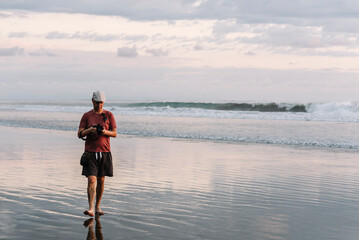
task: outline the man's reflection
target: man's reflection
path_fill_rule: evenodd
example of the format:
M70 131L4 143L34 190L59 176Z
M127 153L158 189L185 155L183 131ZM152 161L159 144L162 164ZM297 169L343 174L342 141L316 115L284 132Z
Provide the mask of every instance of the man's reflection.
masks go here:
M100 215L95 215L95 223L96 221L95 228L95 232L93 228L94 222L94 218L89 218L89 219L85 221L83 225L88 228L88 231L87 240L103 240L102 227L100 221Z

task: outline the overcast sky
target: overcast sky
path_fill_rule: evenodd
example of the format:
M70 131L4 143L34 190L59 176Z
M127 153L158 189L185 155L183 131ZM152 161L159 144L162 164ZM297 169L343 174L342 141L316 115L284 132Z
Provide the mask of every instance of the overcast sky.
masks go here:
M280 102L305 101L359 101L359 1L353 0L196 0L83 0L61 1L37 0L0 0L0 99L89 99L93 90L102 89L109 99L139 101L148 100L165 101L273 101Z

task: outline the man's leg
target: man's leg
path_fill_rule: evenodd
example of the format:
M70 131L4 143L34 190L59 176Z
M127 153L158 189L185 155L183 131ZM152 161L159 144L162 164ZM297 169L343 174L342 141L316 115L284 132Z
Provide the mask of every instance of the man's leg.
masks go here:
M96 215L95 217L96 225L95 229L96 231L96 239L101 240L105 239L103 238L102 227L100 221L100 215Z
M92 240L96 239L96 236L93 229L94 221L94 219L93 218L89 218L89 219L85 221L83 225L86 227L88 227L88 232L87 239Z
M98 177L97 180L96 197L96 203L95 210L97 214L102 215L104 214L102 210L100 209L100 205L102 197L104 190L104 184L105 178L104 176L102 177Z
M88 197L89 209L84 212L84 214L92 216L94 216L95 211L94 206L94 202L96 194L96 187L97 177L95 176L88 176L88 185L87 189Z

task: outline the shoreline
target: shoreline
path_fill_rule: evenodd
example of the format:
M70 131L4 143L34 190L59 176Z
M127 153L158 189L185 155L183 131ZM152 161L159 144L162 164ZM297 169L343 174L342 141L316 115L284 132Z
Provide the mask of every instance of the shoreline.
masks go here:
M117 138L115 139L111 138L112 141L117 141L115 140L121 138L125 139L128 138L151 139L165 139L171 141L180 141L197 143L198 142L208 143L229 144L244 146L269 146L278 147L299 149L308 150L319 150L333 152L338 152L359 153L359 149L355 148L345 148L335 147L317 146L289 144L269 143L245 142L238 142L229 140L215 139L197 139L182 137L160 136L144 136L140 135L124 134L118 133ZM0 125L0 129L13 129L16 131L23 131L45 133L54 133L58 134L69 135L69 133L74 133L75 139L77 138L77 130L63 130L47 128L26 127L18 126L10 126Z

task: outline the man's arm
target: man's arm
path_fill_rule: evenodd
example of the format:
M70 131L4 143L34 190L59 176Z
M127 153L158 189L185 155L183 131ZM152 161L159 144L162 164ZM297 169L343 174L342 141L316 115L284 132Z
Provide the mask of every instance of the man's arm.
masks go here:
M78 137L81 138L86 136L90 134L91 133L92 133L96 132L96 128L95 127L91 127L87 129L83 128L79 128L78 133Z
M117 128L115 128L111 130L104 130L102 131L103 135L116 138L117 136Z

